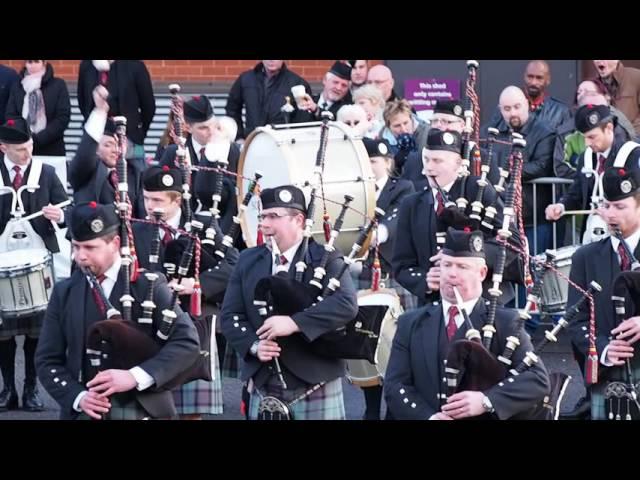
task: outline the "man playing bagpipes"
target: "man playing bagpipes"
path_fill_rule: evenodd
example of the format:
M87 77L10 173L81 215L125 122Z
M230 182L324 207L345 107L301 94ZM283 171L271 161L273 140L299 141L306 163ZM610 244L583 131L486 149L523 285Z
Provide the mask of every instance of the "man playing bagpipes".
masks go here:
M396 239L392 261L394 276L401 285L416 295L421 306L438 298L439 272L438 238L442 239L447 226L467 226L472 224L471 216L474 202L478 200L482 206L480 220L475 222L488 240L496 236L497 227L502 225L503 203L491 185L479 186L480 177L462 174L462 136L456 131L447 132L431 128L423 154L424 172L429 181L429 187L406 197L399 208L398 230L406 233ZM503 292L500 303L504 304L514 297L512 282L522 282L521 260L509 249L504 274ZM495 251L497 246L491 240L488 245L487 262L491 271L496 256ZM516 246L520 245L520 239L514 224L510 222L509 229L512 233L510 241ZM495 216L489 220L487 213L491 207Z
M180 236L179 230L184 229L186 219L182 207L182 193L181 173L174 163L176 148L175 144L164 151L160 165L150 166L143 174L143 194L148 219L156 219L154 223L134 221L133 228L135 245L141 267L148 271L160 272L170 277L180 265L181 258L188 243L186 236ZM181 280L180 302L183 309L194 316L195 321L210 322L201 315L211 315L217 313L217 305L221 303L232 268L238 255L234 248L226 250L224 259L219 259L215 252L215 242L205 242L198 256L194 256L191 266ZM213 369L211 382L201 378L177 388L174 393L177 411L184 418L193 418L205 414L221 414L223 407L222 385L220 376L219 359L216 355L212 360ZM211 217L201 218L196 214L195 218L206 222L201 230L212 225ZM195 279L193 263L199 261L199 276ZM218 231L218 248L221 242L222 233ZM166 264L173 265L172 272L168 272ZM215 355L216 351L210 351L210 355ZM208 346L200 346L209 350ZM210 338L204 340L210 342Z
M113 121L107 118L109 111L109 105L107 99L109 92L102 86L97 86L93 92L95 106L84 126L84 131L82 139L77 151L69 165L69 181L74 191L74 202L93 201L105 204L113 203L116 198L118 178L116 170L116 164L120 153L116 133L116 127ZM144 206L142 196L141 178L142 172L138 164L132 159L126 161L127 174L128 194L132 209L131 214L132 218L144 218Z
M640 252L640 171L637 167L627 168L610 167L605 170L602 178L604 201L599 210L609 229L611 236L581 247L573 254L570 279L584 289L593 279L602 286L602 292L595 296L595 315L591 318L587 306L580 310L576 321L570 329L573 344L585 360L579 363L585 376L586 388L591 390L591 419L614 419L618 414L624 419L630 405L632 419L639 419L637 405L630 397L630 386L636 384L639 372L638 367L637 342L640 338L640 319L637 307L638 292L625 286L624 280L619 280L621 273L639 269L637 259ZM626 390L607 392L607 388L616 381L626 386ZM576 297L575 290L569 289L568 303L572 304ZM636 306L628 307L635 301Z
M10 118L0 129L0 150L4 156L0 162L0 186L10 191L3 191L0 200L0 252L9 255L8 251L38 248L37 243L53 254L60 251L52 221L63 226L65 218L63 211L57 204L67 200L67 194L53 168L32 157L33 143L29 126L22 118ZM18 408L18 395L15 384L15 360L17 345L15 337L24 334L25 382L22 398L22 408L29 411L40 411L45 408L38 395L37 380L34 357L44 315L43 310L30 315L0 315L0 367L3 379L3 389L0 393L0 411ZM11 213L14 208L18 209L21 201L24 208L24 216L42 211L42 215L23 224L14 222ZM15 293L16 303L21 296ZM53 282L53 278L49 277L45 281ZM9 309L11 305L4 304L4 308ZM34 190L29 190L27 186L34 186ZM24 230L26 236L22 239Z
M272 239L264 245L243 251L231 277L222 308L222 331L228 341L244 360L242 379L249 382L250 401L249 418L256 419L264 413L262 401L268 398L290 410L294 419L345 419L341 378L346 373L343 360L321 354L312 348L312 343L322 336L344 326L355 318L358 310L355 290L348 272L342 269L343 261L339 253L332 252L325 266L326 274L325 279L339 280L340 285L333 294L298 312L287 316L269 312L267 302L255 302L256 287L261 279L268 282L276 272L289 276L303 296L326 250L310 238L306 253L303 248L307 243L303 237L308 210L303 192L295 186L286 185L262 191L260 199L262 203L261 226L263 234ZM300 261L307 265L301 281L294 280L293 276ZM296 303L298 295L291 295L290 302ZM266 244L274 243L270 250Z
M147 315L143 311L142 302L148 297L149 281L141 274L134 284L129 281L129 258L121 255L120 219L113 205L104 205L89 202L78 204L71 212L71 229L74 257L79 267L69 278L55 285L45 318L36 356L36 366L40 380L50 394L61 406L60 419L100 418L121 419L166 418L175 416L176 412L171 391L163 388L195 362L199 351L199 342L196 330L188 315L177 307L173 310L170 292L162 275L151 285L155 307L149 316L148 327L139 320ZM110 349L100 352L88 348L92 336L106 322L113 322L124 335L111 338ZM171 329L163 330L167 338L161 343L154 342L156 331L160 330L169 309L174 312ZM147 334L141 328L149 328L150 355L137 361L141 352L137 336ZM113 312L113 304L123 313L124 319L104 320ZM107 369L95 374L96 366L101 360ZM127 368L117 368L121 365L131 365Z
M487 274L483 236L479 231L458 231L450 228L447 232L445 245L441 251L439 283L443 303L434 303L405 314L398 320L398 330L394 339L384 384L385 399L393 418L419 420L457 420L488 414L493 418L505 419L523 416L549 393L549 379L544 365L540 361L518 376L514 382L496 382L488 388L476 391L472 388L447 396L447 380L445 360L448 356L450 347L458 340L463 340L470 329L481 330L488 321L488 310L482 295L482 283ZM517 311L497 307L492 324L495 330L489 351L496 356L501 354L509 337L518 337L519 344L510 357L514 364L519 364L528 352L533 350L529 336L525 333ZM468 369L471 375L478 366L469 361Z

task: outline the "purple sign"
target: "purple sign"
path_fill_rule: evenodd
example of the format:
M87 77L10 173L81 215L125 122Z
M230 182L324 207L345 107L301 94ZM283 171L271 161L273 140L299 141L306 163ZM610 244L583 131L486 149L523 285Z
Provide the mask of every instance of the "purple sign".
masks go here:
M426 111L432 112L438 100L458 100L460 97L460 80L456 79L421 78L419 79L409 79L405 80L404 96L415 109L417 112Z

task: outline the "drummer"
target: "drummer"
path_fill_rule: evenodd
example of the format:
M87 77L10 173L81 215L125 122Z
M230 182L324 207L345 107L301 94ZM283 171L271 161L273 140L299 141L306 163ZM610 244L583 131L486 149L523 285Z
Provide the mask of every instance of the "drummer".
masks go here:
M64 225L64 211L55 205L67 200L67 195L53 167L43 164L41 160L32 158L33 144L30 130L25 120L21 118L10 118L0 128L0 150L4 156L0 164L1 179L3 190L0 195L0 250L3 256L9 256L6 250L27 249L34 249L42 247L53 253L59 252L59 247L52 222ZM46 306L45 304L43 310L32 315L15 318L3 318L0 313L0 365L3 381L3 389L0 393L0 411L19 409L19 401L15 383L15 358L17 346L16 336L24 335L25 378L22 399L22 408L28 411L42 411L44 406L38 395L34 356ZM23 185L34 185L33 192L26 189L21 192L20 196L26 215L42 211L42 215L30 220L24 227L28 237L21 240L10 237L12 199Z
M565 210L598 208L603 199L602 184L602 176L606 168L612 167L629 169L640 167L640 145L630 141L620 135L616 135L618 120L611 112L609 107L605 105L582 105L575 114L575 123L577 130L583 134L587 148L583 154L579 157L576 177L568 192L562 198L559 203L553 204L546 207L545 213L548 220L556 221L561 218ZM587 243L600 239L593 236L593 232L587 231L583 243ZM600 225L606 230L604 221ZM585 233L585 222L581 233Z
M417 307L417 298L393 279L391 263L397 228L399 207L403 198L414 192L413 184L408 180L399 179L391 175L394 169L394 162L388 145L385 140L374 140L367 138L362 138L367 151L375 178L375 184L376 206L386 211L377 228L376 241L372 244L358 279L358 289L372 289L372 275L374 268L374 262L378 261L380 265L381 277L386 288L393 289L399 294L404 310ZM362 387L366 404L364 420L379 420L382 394L382 385L367 387Z

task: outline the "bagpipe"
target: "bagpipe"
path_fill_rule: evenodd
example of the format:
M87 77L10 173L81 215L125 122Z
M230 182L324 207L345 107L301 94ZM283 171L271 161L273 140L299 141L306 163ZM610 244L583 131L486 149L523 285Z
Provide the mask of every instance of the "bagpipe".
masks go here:
M640 383L638 379L639 373L636 359L627 358L623 368L611 369L604 387L603 397L604 401L605 418L612 420L640 420ZM612 288L612 300L615 310L616 325L620 325L626 319L640 314L640 265L622 234L619 228L614 228L613 232L615 237L619 240L630 262L631 270L623 271L615 278ZM630 308L625 308L628 301ZM592 392L594 396L599 394Z
M101 369L115 368L128 369L155 355L170 336L174 323L177 318L176 308L179 294L183 287L178 284L172 285L173 295L170 307L164 310L162 322L155 332L153 324L153 313L156 307L153 296L155 284L160 276L154 272L144 272L148 285L144 300L141 305L142 313L135 322L132 315L133 304L135 300L131 294L131 283L137 281L139 274L132 233L125 156L126 134L126 120L122 117L117 117L113 120L116 124L120 150L117 166L118 182L118 198L116 204L121 220L120 224L122 275L124 281L123 294L119 300L122 307L122 314L112 306L94 275L90 270L83 271L93 289L99 295L108 317L93 324L87 334L87 353L92 358L92 363ZM211 379L211 371L209 353L209 343L202 340L208 334L199 330L203 348L197 360L190 366L186 366L184 372L162 388L168 390L189 381L200 378ZM178 279L187 274L193 257L194 245L196 245L196 280L200 259L199 237L184 232L189 237L188 246L183 253L178 270ZM159 238L159 222L156 222L150 257L150 265L157 265L160 245ZM153 216L159 220L163 211L155 211ZM198 287L197 282L194 288L197 293Z
M479 67L479 63L475 60L468 60L466 64L467 68L467 78L465 84L465 106L464 111L465 125L462 132L463 140L462 165L461 176L476 175L480 175L479 151L474 158L473 168L471 165L471 156L474 149L474 145L477 145L479 140L480 116L479 100L475 88L477 77L477 71Z
M520 339L517 333L520 329L520 325L515 325L513 330L506 340L506 344L501 354L497 356L483 344L478 330L474 329L463 306L461 296L454 287L457 303L469 327L465 339L453 342L449 347L446 360L445 375L447 383L447 391L442 398L443 405L447 398L460 391L483 391L495 386L518 381L518 376L539 362L539 355L548 344L557 342L559 332L570 324L587 301L593 302L593 295L602 290L599 284L592 282L587 291L582 291L583 295L558 322L552 330L545 331L545 337L536 345L532 351L528 351L517 366L513 366L513 354L520 345ZM552 373L550 377L551 387L549 394L541 401L532 406L527 413L527 419L543 420L557 419L560 403L570 377L563 373ZM481 417L489 418L487 414Z
M182 207L186 219L185 226L185 231L190 231L190 223L193 217L191 202L192 194L191 163L186 145L186 140L183 134L184 116L184 101L179 94L181 88L179 84L171 84L169 87L171 98L171 111L173 118L173 122L169 127L169 133L173 141L177 145L176 158L176 163L180 170L182 182Z

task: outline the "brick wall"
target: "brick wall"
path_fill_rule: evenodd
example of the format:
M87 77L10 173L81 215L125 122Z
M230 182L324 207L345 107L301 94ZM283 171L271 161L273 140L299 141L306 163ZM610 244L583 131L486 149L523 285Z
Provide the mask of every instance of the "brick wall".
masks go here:
M255 66L258 60L144 60L150 72L153 82L179 81L185 82L232 82L242 72ZM305 78L308 82L319 82L334 60L286 60L288 67ZM76 82L80 60L51 60L56 75L70 82ZM7 65L19 70L24 66L24 60L0 60L0 63ZM384 62L381 60L372 60L371 64L378 64Z

